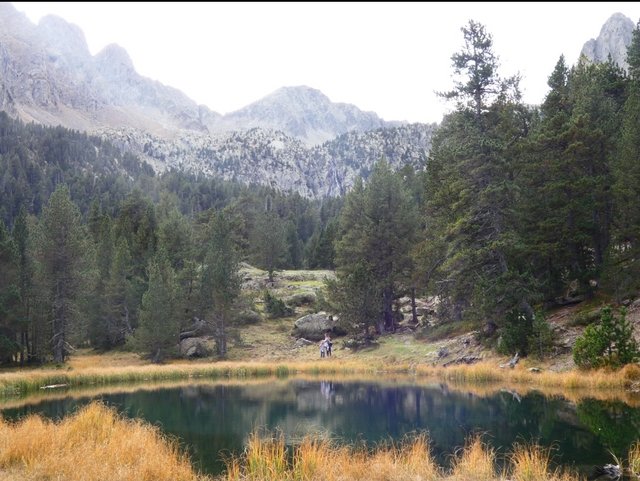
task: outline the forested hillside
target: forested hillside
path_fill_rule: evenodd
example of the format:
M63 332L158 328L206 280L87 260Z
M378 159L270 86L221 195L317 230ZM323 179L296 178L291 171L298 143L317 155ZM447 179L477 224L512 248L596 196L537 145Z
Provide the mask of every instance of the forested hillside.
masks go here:
M367 337L395 330L398 297L435 297L439 322L466 323L482 328L483 336L503 351L526 354L545 334L544 312L553 307L599 296L617 303L636 296L640 285L640 32L636 27L628 54L628 72L610 62L592 63L583 59L570 67L561 56L549 77L549 93L540 107L522 103L517 78L501 78L490 34L473 20L463 28L465 47L453 56L453 89L443 95L455 103L455 110L444 118L435 135L426 168L417 170L411 161L397 171L381 158L345 197L312 201L295 194L172 171L156 176L148 165L97 138L65 129L26 125L0 114L0 215L0 362L64 361L74 346L87 345L104 349L126 346L159 361L172 354L182 332L197 321L208 323L221 357L226 354L229 327L241 328L241 313L252 307L242 295L237 272L244 260L271 272L283 268L336 268L336 280L328 283L325 304L338 314L344 330Z

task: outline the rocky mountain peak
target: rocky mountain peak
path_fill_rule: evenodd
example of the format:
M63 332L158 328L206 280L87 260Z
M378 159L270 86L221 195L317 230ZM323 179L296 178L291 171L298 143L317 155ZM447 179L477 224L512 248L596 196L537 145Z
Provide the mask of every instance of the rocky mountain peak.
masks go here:
M277 129L302 140L308 145L317 145L350 131L366 131L388 126L386 122L372 112L364 112L350 104L334 103L319 90L306 86L289 86L280 88L259 100L241 109L226 115L221 125L228 130L246 129L256 127Z
M96 64L99 70L113 78L125 78L130 77L136 73L132 60L126 50L118 44L112 43L103 48L95 57Z
M632 35L635 25L633 21L621 13L614 13L604 24L601 29L599 36L595 39L591 39L585 43L580 54L585 56L590 60L596 62L605 62L610 54L614 62L626 70L628 66L626 59L627 49L631 42Z
M91 57L84 33L78 26L74 25L55 15L47 15L40 20L37 28L38 32L44 39L49 50L56 49L63 55L73 57L82 57L86 59Z
M0 36L4 36L11 33L24 33L32 25L24 13L20 12L9 2L0 2Z

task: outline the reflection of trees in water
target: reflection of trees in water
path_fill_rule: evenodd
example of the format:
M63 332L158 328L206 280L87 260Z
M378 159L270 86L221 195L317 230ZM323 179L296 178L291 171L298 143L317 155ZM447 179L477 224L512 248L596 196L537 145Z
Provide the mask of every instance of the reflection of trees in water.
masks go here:
M590 432L594 433L607 448L620 458L625 458L631 444L640 439L640 410L632 408L619 401L598 401L591 398L580 402L577 407L577 414L581 422L589 428Z
M579 464L604 464L611 461L607 448L622 456L640 430L640 412L621 403L583 402L577 408L563 398L529 394L518 400L507 391L488 397L448 390L446 385L412 386L393 386L368 383L346 383L327 380L292 380L243 385L202 385L101 396L105 401L131 417L140 417L179 438L198 467L212 473L221 472L220 450L241 453L249 433L255 429L280 430L288 443L294 443L305 435L330 436L349 443L364 441L371 443L401 438L408 433L427 431L432 442L433 451L443 463L454 450L463 445L466 437L473 432L487 433L485 440L502 450L510 448L514 441L526 442L532 440L544 445L557 444L556 460L565 464L577 459ZM81 399L48 401L29 407L29 411L40 411L50 416L61 417L91 399ZM13 409L13 418L21 413L19 409Z

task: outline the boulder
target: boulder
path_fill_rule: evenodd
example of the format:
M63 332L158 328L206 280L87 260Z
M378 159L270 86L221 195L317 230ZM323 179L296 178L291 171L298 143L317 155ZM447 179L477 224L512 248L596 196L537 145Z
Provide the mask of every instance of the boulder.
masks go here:
M242 325L246 325L255 324L259 323L262 319L260 314L252 310L248 309L244 309L237 314L236 319L237 324Z
M336 328L336 320L325 312L319 312L304 316L295 321L294 326L294 335L297 337L301 337L313 341L319 341L323 339L327 331L332 332L335 334L340 334L339 329Z
M317 301L317 295L313 292L305 292L303 293L295 294L291 296L286 297L283 299L286 304L290 306L296 306L294 307L312 304Z
M297 339L294 345L294 348L301 348L310 345L314 345L317 343L303 338L298 338L300 339Z
M194 337L183 339L180 343L179 348L180 356L186 358L200 358L209 356L213 351L213 340L206 337Z

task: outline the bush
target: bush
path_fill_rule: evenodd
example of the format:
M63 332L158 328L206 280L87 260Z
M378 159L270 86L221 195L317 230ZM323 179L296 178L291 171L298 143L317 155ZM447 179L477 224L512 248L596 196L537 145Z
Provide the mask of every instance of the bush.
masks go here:
M285 304L283 300L271 295L269 291L265 289L263 297L266 312L273 318L285 317L293 314L293 309Z
M605 307L602 311L600 323L588 325L582 336L576 340L573 350L574 362L581 368L619 367L635 361L640 355L637 344L633 336L633 328L625 317L627 312L624 308L620 311L620 315L616 317L610 307Z
M517 352L522 356L532 355L541 359L549 354L553 345L553 333L543 314L538 313L532 318L524 313L519 311L513 311L507 317L501 331L501 337L498 347L498 351L503 354L512 355Z
M520 356L526 356L529 351L529 338L532 334L533 319L518 310L515 310L508 314L500 332L501 336L497 348L498 352L507 355L512 355L518 352Z

